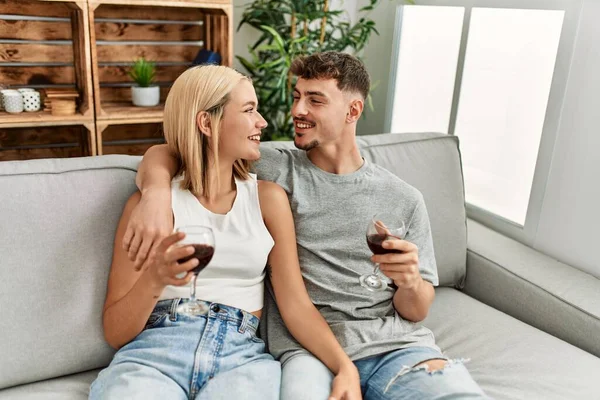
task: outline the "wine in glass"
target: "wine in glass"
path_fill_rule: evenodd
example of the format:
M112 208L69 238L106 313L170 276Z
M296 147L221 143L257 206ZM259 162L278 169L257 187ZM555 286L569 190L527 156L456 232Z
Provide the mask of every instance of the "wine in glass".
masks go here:
M188 302L179 305L177 311L182 314L190 316L201 315L208 313L208 309L203 303L198 301L195 296L196 288L196 282L198 274L208 265L214 255L215 241L212 228L204 226L182 226L177 229L178 232L184 232L186 236L178 244L184 246L193 246L195 250L193 254L179 259L177 263L183 263L188 261L193 258L198 259L198 265L192 270L193 274L190 297Z
M404 221L399 216L392 213L379 213L374 215L368 224L366 235L367 243L371 251L375 254L400 253L402 251L391 249L385 249L381 244L386 240L390 238L404 239L406 232ZM381 275L379 268L379 264L375 264L374 270L372 273L361 275L359 278L360 285L371 291L382 291L386 289L388 285L385 279Z

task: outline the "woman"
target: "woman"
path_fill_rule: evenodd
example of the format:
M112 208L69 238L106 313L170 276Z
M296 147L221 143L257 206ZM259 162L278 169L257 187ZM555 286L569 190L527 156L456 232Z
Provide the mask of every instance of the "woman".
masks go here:
M181 169L172 186L172 208L175 228L185 225L209 225L217 237L214 256L208 267L199 274L196 285L198 296L210 309L207 315L187 316L177 312L177 305L185 303L196 258L180 264L176 261L194 254L194 247L177 245L184 235L176 233L164 239L145 270L136 271L121 243L132 210L141 198L139 192L132 195L125 206L116 234L112 263L103 315L105 337L109 344L119 350L108 368L101 372L91 388L90 399L122 398L159 399L279 399L280 365L265 350L264 342L255 336L262 308L264 265L268 267L280 311L289 330L303 346L316 355L336 374L331 398L354 400L361 398L358 372L308 297L299 268L292 215L285 192L274 183L259 181L249 172L249 161L259 159L260 131L268 125L257 110L257 98L250 80L231 68L220 66L202 66L189 69L176 80L166 101L164 116L164 132L169 148L180 161Z

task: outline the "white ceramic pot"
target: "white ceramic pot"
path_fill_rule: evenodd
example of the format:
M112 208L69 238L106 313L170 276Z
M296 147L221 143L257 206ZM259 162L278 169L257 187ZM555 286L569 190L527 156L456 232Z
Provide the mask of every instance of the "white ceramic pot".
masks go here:
M6 90L3 94L3 100L5 111L9 113L19 113L23 112L23 98L20 92L12 93L13 92L6 93Z
M0 99L1 107L4 111L4 96L10 94L10 93L15 94L16 94L20 93L16 90L12 89L4 89L0 91Z
M160 101L160 90L159 86L143 87L135 87L135 86L131 88L132 90L132 101L134 105L144 107L150 107L158 105Z
M22 92L23 100L23 107L26 112L32 112L39 111L41 107L40 93L36 91L28 91Z

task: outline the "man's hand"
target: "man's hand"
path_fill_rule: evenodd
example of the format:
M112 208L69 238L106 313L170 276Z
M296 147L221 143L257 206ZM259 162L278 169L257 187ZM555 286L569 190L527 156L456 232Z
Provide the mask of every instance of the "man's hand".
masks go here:
M139 271L142 267L150 254L156 251L157 247L165 237L172 233L173 229L173 218L171 206L171 195L170 190L157 190L153 191L148 191L143 194L137 206L132 211L123 241L123 249L128 252L129 259L134 262L134 268Z
M400 289L417 290L423 281L419 271L419 263L418 250L417 246L410 242L392 237L388 237L381 245L386 249L397 251L401 253L389 253L381 255L375 255L371 258L374 263L379 263L381 272L394 281L395 285Z
M349 367L341 369L334 379L332 385L332 390L328 400L362 400L362 397L360 385L360 377L358 371L352 363Z

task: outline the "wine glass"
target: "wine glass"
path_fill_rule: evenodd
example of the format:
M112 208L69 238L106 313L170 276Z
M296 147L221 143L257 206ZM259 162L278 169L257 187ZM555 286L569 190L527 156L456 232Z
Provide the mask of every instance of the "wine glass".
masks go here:
M384 212L376 214L371 219L368 224L366 235L367 243L372 252L375 254L399 253L402 251L391 249L387 249L383 248L382 244L386 239L391 238L404 239L406 232L405 224L401 217L393 213ZM361 275L359 278L360 285L371 291L382 291L386 289L388 285L386 278L381 276L379 264L375 264L374 270L372 273Z
M215 241L213 232L211 228L206 226L190 226L179 227L176 231L185 233L185 237L178 244L182 246L187 246L192 245L195 250L193 254L182 258L177 261L181 264L188 261L193 258L198 259L198 265L192 270L193 274L190 297L188 302L180 304L177 309L178 313L190 316L203 315L208 313L208 308L203 303L198 301L195 296L196 288L196 282L198 274L207 266L213 257L215 246Z

